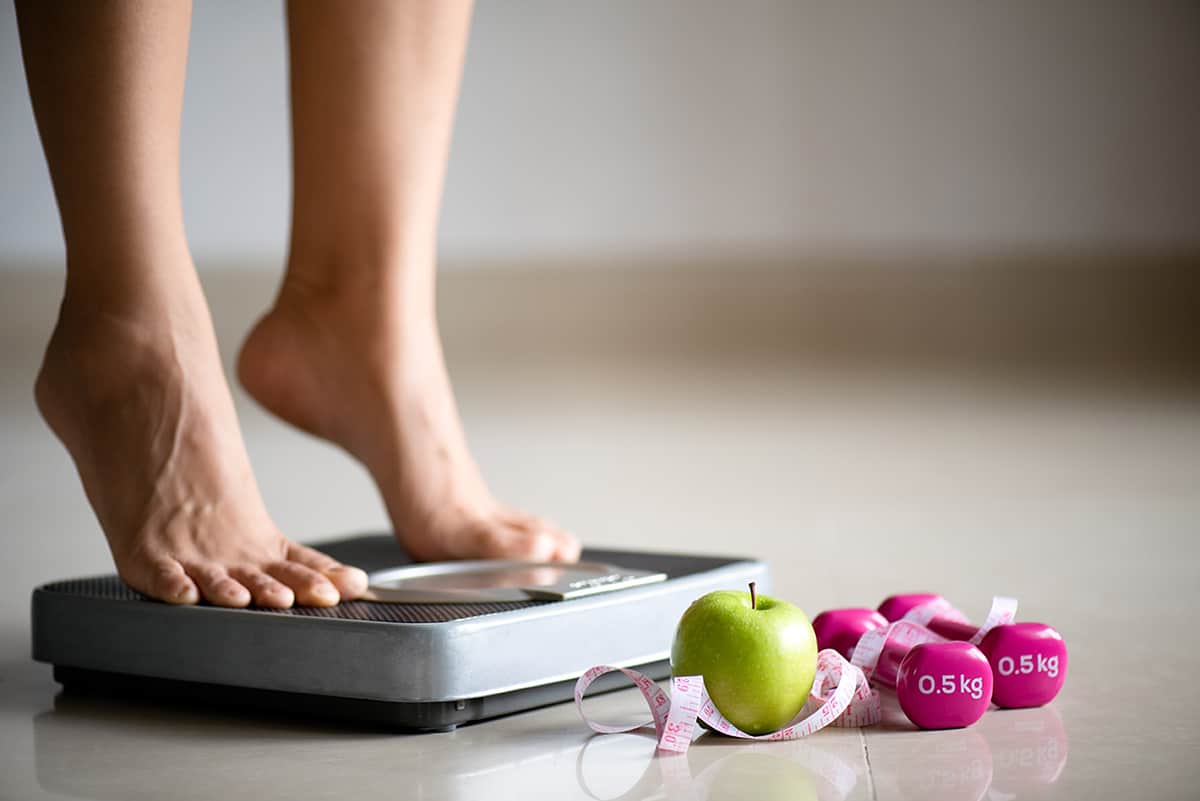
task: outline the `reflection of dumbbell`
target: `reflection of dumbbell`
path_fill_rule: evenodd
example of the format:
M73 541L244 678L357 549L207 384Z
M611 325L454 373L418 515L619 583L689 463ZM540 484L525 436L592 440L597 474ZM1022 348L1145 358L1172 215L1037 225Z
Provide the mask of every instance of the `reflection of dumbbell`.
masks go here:
M949 641L917 624L906 622L880 629L877 614L867 609L842 609L822 613L814 622L819 648L834 647L852 637L857 644L853 661L865 669L873 682L895 688L901 707L910 720L921 728L932 729L957 728L972 724L980 718L991 702L993 677L985 656L970 643Z
M982 724L949 737L920 737L905 741L904 769L889 771L872 771L877 798L897 798L903 801L979 801L988 797L988 791L993 783L993 760L988 744L979 732Z
M1062 775L1068 758L1069 744L1066 731L1054 707L1050 706L1006 715L986 715L975 729L988 743L993 753L995 769L992 787L997 798L1023 798L1041 793L1046 796L1048 790Z
M998 707L1021 708L1043 706L1058 694L1064 682L1067 665L1067 651L1061 635L1049 625L1030 622L1021 622L997 626L987 633L979 645L992 667L994 683L993 701ZM899 620L915 608L941 600L940 596L928 594L907 594L889 597L879 607L879 613L890 621ZM972 640L979 628L956 616L943 614L934 616L923 624L931 630L950 640Z

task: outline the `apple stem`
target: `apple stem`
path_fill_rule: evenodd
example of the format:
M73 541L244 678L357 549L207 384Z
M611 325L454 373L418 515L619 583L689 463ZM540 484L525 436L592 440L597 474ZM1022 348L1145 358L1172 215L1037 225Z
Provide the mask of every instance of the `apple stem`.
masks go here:
M752 609L757 609L757 602L756 583L752 581L753 582L749 582L749 587Z

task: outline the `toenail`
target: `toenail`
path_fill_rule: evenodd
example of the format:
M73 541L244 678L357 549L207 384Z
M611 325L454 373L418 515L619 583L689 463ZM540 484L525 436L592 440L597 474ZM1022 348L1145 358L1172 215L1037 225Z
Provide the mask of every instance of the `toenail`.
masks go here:
M342 576L348 579L366 581L366 573L359 568L347 566L338 566L327 572Z

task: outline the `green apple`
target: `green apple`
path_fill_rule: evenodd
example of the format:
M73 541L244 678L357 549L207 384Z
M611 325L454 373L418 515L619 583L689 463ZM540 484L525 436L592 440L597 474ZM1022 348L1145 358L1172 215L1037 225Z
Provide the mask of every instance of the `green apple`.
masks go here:
M670 658L674 676L702 675L707 692L722 715L741 730L750 734L765 734L779 729L792 720L804 705L811 690L816 670L817 653L816 638L807 616L797 607L782 600L756 594L753 582L749 592L714 591L694 601L679 620Z

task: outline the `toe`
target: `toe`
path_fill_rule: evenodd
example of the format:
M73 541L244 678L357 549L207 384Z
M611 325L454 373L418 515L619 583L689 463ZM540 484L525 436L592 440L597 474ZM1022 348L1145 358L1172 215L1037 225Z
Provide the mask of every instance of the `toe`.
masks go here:
M245 607L251 602L251 593L227 573L224 568L212 563L193 563L183 565L187 574L195 583L203 597L211 604L230 607Z
M581 549L578 539L571 533L551 523L543 521L543 526L538 530L539 535L549 540L550 556L547 558L551 561L574 562L579 560Z
M533 515L517 510L505 508L498 511L496 515L498 519L508 526L527 533L534 533L547 527L547 522Z
M548 520L518 510L506 509L500 513L501 519L509 526L535 538L539 541L529 547L539 555L535 558L551 561L578 562L581 548L577 538Z
M150 596L171 604L196 604L199 600L200 594L195 583L189 577L180 563L173 559L167 559L151 564L149 580L146 584Z
M328 555L309 547L293 543L289 548L287 558L293 562L297 562L321 573L333 584L342 600L350 600L360 597L366 590L368 582L366 573L358 568L341 564Z
M535 536L539 539L538 551L544 555L539 557L546 561L561 562L575 562L579 560L580 548L577 540L571 535L556 528L540 530Z
M339 565L320 571L334 586L337 590L341 600L352 600L361 597L366 591L368 584L367 574L358 567Z
M295 595L292 589L259 569L250 567L238 567L230 569L230 575L238 581L250 591L255 605L267 608L288 608L292 606L295 600Z
M553 561L555 543L552 538L543 533L521 533L514 535L510 535L514 556L534 562L546 562Z
M475 524L473 534L475 555L482 558L494 558L522 560L536 562L552 561L555 548L555 540L543 532L527 530L499 519L479 521Z
M284 561L270 564L265 567L267 573L292 589L297 603L302 605L323 607L336 605L340 599L338 590L322 573L298 562Z
M559 529L555 529L552 533L556 540L556 546L554 560L565 562L577 562L581 554L581 545L578 539L572 533Z

